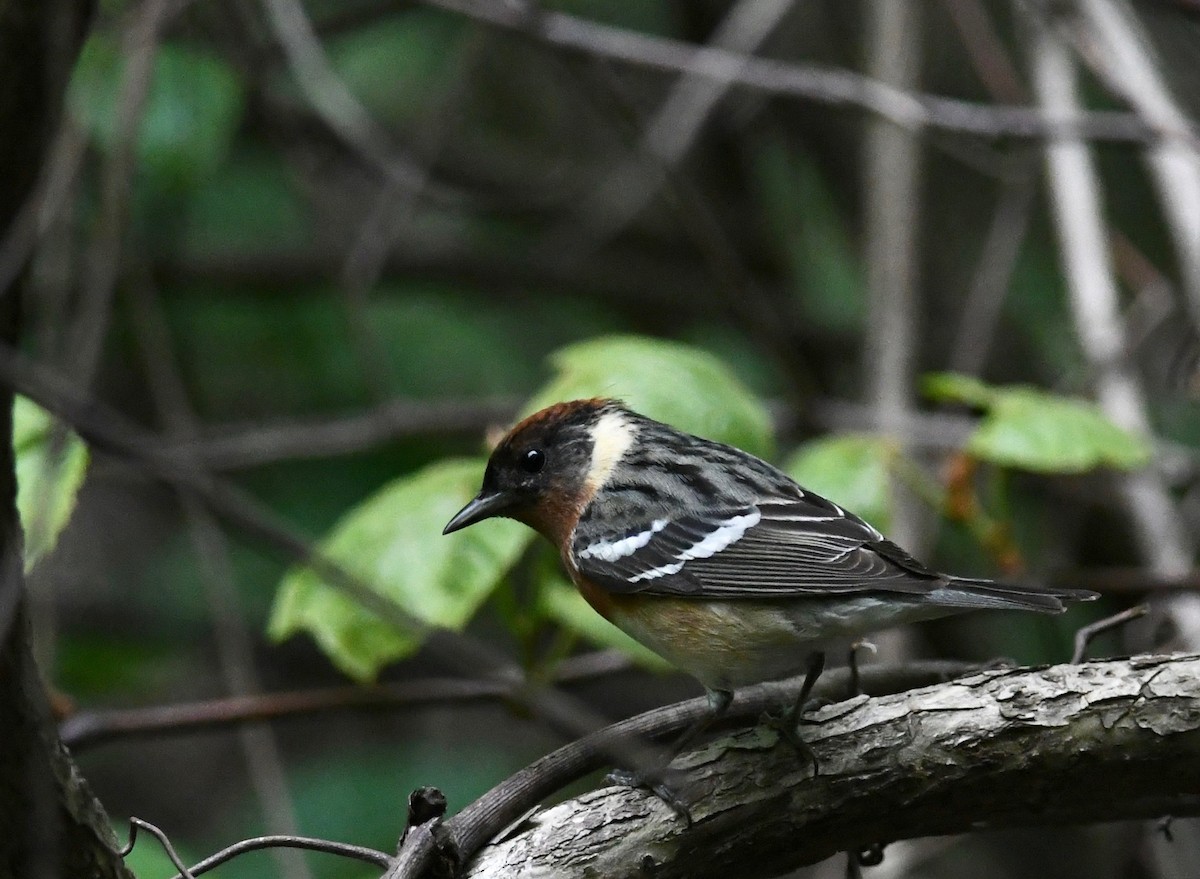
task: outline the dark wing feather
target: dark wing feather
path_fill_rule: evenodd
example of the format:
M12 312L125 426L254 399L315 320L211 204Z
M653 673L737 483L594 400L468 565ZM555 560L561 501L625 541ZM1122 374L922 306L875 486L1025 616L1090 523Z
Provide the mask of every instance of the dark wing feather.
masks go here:
M669 521L659 520L621 535L599 537L577 534L573 548L579 572L598 585L617 593L640 593L714 598L757 597L769 598L805 594L840 594L871 591L924 593L945 585L946 579L929 570L860 519L811 494L797 499L767 500L736 510L714 510Z

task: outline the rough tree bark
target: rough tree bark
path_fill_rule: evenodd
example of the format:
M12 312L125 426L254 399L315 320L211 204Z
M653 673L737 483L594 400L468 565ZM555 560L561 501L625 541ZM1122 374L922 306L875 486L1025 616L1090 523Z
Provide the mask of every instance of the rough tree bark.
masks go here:
M15 482L11 430L12 395L9 388L0 388L0 773L0 879L52 879L56 877L130 877L113 850L114 837L105 816L60 743L30 647L30 636L24 611L21 531L15 504ZM8 234L36 179L48 139L59 114L66 77L81 39L91 3L86 0L0 0L0 132L0 237ZM0 290L0 340L9 345L17 343L18 311L16 290Z
M681 759L694 824L687 826L655 797L627 788L606 787L540 812L484 848L469 866L468 877L683 877L770 877L838 853L905 838L993 828L1200 814L1200 655L1175 655L1029 669L990 670L948 683L881 698L860 697L823 708L805 734L820 760L820 775L773 732L760 728L740 732Z

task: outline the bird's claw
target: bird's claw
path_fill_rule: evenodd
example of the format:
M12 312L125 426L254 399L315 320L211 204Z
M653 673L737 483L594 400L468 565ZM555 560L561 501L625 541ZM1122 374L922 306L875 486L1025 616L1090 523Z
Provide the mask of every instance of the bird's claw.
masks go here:
M760 719L762 724L776 731L782 739L789 743L804 760L811 763L814 777L820 774L819 760L811 747L799 734L798 727L806 725L815 725L817 721L806 718L801 711L797 710L798 705L781 713L764 712Z

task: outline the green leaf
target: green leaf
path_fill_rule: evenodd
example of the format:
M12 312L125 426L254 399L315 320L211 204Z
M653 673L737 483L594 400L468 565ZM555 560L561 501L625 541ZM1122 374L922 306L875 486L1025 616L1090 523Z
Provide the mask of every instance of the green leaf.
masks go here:
M1139 468L1149 462L1150 450L1145 441L1112 423L1095 405L1085 401L1056 396L1031 388L1012 387L1000 390L995 403L968 443L967 450L977 457L1005 466L1046 473L1080 473L1098 467L1106 466L1127 470Z
M551 573L542 580L538 594L538 611L597 646L618 649L635 662L647 668L665 672L673 667L668 662L606 620L592 608L572 585L559 575Z
M889 441L878 436L863 434L845 434L817 439L803 444L785 463L783 469L804 487L824 496L859 516L886 533L890 524L892 505L890 490L891 467L897 453L895 446Z
M27 570L52 549L74 510L77 494L85 478L89 457L87 448L77 435L59 427L53 416L25 397L16 396L13 408L13 442L16 458L17 506L25 534L25 566Z
M550 357L558 375L533 396L524 411L532 412L559 401L598 396L617 397L638 412L697 435L733 445L760 456L769 458L773 447L772 427L768 411L719 359L705 351L677 343L634 336L610 336L568 346Z
M1025 386L991 387L971 377L954 374L938 374L923 381L925 392L939 399L962 402L985 409L986 415L967 443L967 451L979 458L1004 466L1046 473L1080 473L1101 466L1130 470L1143 466L1149 461L1151 451L1146 441L1111 422L1096 405L1086 400L1058 395Z
M189 189L206 179L223 161L237 128L242 108L241 88L236 74L218 55L166 42L158 48L153 67L153 77L138 130L137 155L140 163L164 188ZM110 152L118 145L119 107L126 65L118 40L112 35L98 31L87 40L76 65L69 92L69 107L103 150Z
M485 461L456 459L440 462L391 483L348 513L318 547L327 557L372 586L381 595L413 617L432 626L462 629L535 535L515 522L495 520L444 537L441 532L446 522L478 492ZM301 630L309 632L336 665L355 679L371 679L384 664L414 653L422 641L421 633L398 630L325 582L312 568L303 567L290 570L282 581L269 626L270 635L279 640Z
M941 402L956 402L979 408L988 408L995 402L997 395L996 390L975 377L957 373L931 373L923 377L921 384L923 394L930 399Z

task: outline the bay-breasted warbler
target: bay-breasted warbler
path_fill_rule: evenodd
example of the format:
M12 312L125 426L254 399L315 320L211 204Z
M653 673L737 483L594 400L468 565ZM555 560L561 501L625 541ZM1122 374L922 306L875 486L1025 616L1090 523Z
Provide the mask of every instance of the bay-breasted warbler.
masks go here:
M821 648L831 640L857 636L894 625L978 609L1015 609L1058 613L1068 601L1093 599L1094 593L945 575L928 568L859 517L799 485L779 469L739 449L688 434L638 414L612 399L588 399L555 404L522 420L496 445L484 473L481 492L444 527L447 534L495 515L520 520L556 544L568 573L586 600L598 613L704 685L716 716L729 706L733 688L809 670L809 687L820 670Z

